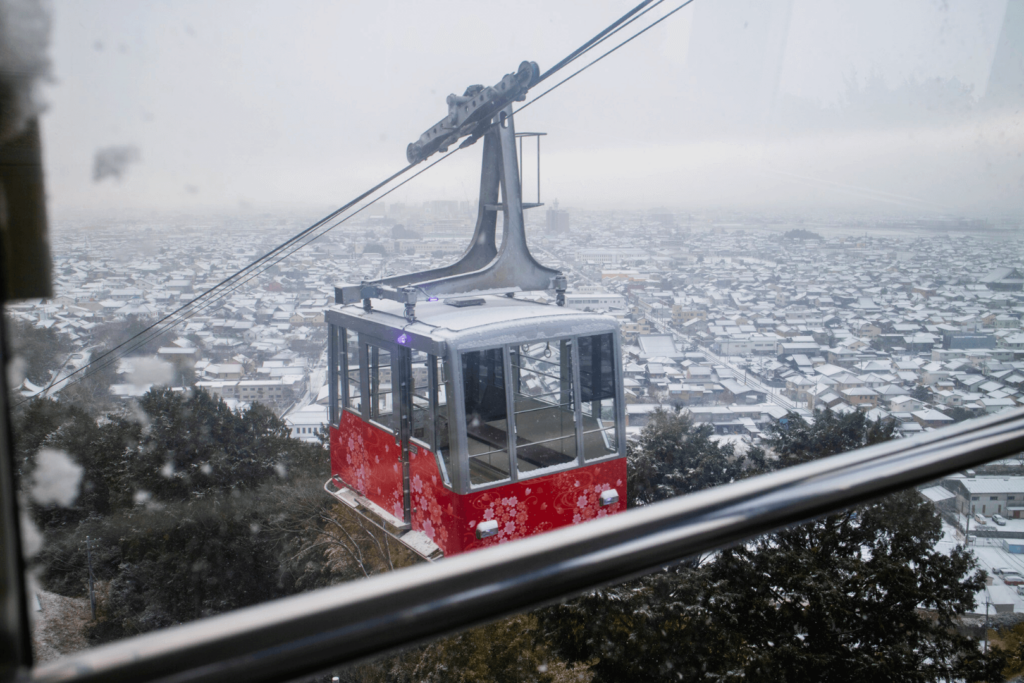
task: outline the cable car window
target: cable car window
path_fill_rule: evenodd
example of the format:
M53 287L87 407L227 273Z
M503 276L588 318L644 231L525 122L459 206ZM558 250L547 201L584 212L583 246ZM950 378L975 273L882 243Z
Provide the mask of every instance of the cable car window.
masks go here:
M371 419L389 430L394 431L391 354L388 350L372 344L367 344L367 355L369 362L369 403Z
M617 411L615 404L615 375L614 340L612 334L603 334L578 338L580 377L580 388L584 449L584 459L591 460L617 454L618 435L616 427Z
M424 352L415 350L411 352L412 408L412 437L431 448L434 441L434 428L432 416L432 397L433 393L430 380L429 365L433 358Z
M345 347L345 379L342 393L344 406L356 413L362 413L362 407L360 397L360 361L358 337L355 332L345 330L343 335Z
M563 468L577 463L576 416L574 390L572 378L572 341L567 339L521 345L511 349L517 470L522 475L529 476L554 468Z
M511 479L510 458L508 448L508 418L504 376L504 359L503 348L462 353L463 384L470 480L471 486L481 486Z
M328 358L329 376L328 380L330 389L329 402L329 422L333 425L338 425L340 421L340 412L339 407L344 405L345 380L346 374L345 362L346 358L345 349L345 329L329 323L328 332Z
M431 356L430 361L435 370L435 381L437 385L434 436L435 434L434 451L438 459L445 486L452 487L451 479L452 465L449 428L450 422L448 397L453 395L450 388L450 382L446 381L448 374L444 372L445 366L444 361L440 362L442 374L437 374L437 357Z

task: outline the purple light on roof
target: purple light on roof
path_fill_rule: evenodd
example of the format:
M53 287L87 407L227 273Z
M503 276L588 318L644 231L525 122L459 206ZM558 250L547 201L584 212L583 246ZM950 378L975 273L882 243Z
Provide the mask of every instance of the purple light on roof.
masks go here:
M408 341L408 335L404 333L398 337L397 342L397 343L405 345Z
M437 301L438 299L438 297L428 297L427 301L430 302Z

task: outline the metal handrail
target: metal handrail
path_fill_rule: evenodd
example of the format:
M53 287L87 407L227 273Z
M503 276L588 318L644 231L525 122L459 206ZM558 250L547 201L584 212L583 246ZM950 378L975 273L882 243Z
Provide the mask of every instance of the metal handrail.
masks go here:
M872 446L510 543L478 551L244 609L87 650L35 668L30 677L38 683L112 681L265 681L289 679L356 661L515 612L547 604L573 594L648 573L686 557L727 546L991 460L1024 450L1024 408L932 432Z

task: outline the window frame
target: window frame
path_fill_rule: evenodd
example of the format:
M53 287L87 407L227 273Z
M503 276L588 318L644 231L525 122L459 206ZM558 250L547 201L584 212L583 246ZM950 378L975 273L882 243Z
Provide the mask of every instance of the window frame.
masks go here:
M337 427L340 423L341 414L339 408L339 386L340 374L338 349L339 345L339 338L343 338L343 329L333 323L328 323L327 347L328 367L328 421L331 426Z
M374 368L377 378L382 368L387 367L390 373L391 389L388 393L392 395L392 406L390 416L393 421L399 419L398 406L395 395L395 381L398 376L397 370L398 354L391 344L377 338L369 337L363 339L364 335L359 335L360 375L361 395L364 399L363 403L365 410L362 417L365 422L394 436L397 442L400 441L400 430L397 424L389 426L380 421L379 391L379 378L375 390L371 385L371 347L377 351L377 361ZM381 351L388 353L388 362L386 366L381 365L379 360Z
M588 334L557 335L551 338L523 340L497 345L474 343L452 349L451 358L453 363L454 405L465 406L465 386L463 372L463 354L497 349L502 349L507 416L512 429L506 430L506 439L510 462L510 478L475 486L471 483L469 472L468 436L465 409L458 410L458 419L453 436L457 438L458 456L458 484L453 489L461 495L465 495L588 466L625 456L625 402L621 397L623 374L622 362L617 362L621 352L620 330L615 328ZM520 476L516 452L514 396L511 356L513 347L546 342L560 342L567 337L571 340L573 387L575 406L577 455L573 464L556 470L545 471L536 475ZM614 426L588 432L583 431L582 394L579 348L579 338L589 336L606 335L611 336L612 375L614 379L613 402ZM584 434L589 433L615 431L615 452L588 460L585 456ZM452 448L457 443L452 440Z
M443 484L447 489L455 491L452 478L452 472L454 468L444 462L443 455L440 450L440 438L438 424L439 412L439 389L442 384L441 373L438 368L438 362L444 363L444 359L431 352L410 346L410 350L414 353L418 352L426 354L428 385L427 395L428 403L427 413L431 426L431 435L430 442L417 438L410 432L409 442L421 450L426 450L434 455ZM448 450L450 459L452 451L450 406L452 398L446 387L446 407L449 411L447 428L449 433Z
M513 410L510 423L512 426L511 435L517 437L518 429L517 417L521 412L514 411L516 386L521 381L522 363L522 346L544 343L556 343L560 345L564 341L568 341L568 350L570 357L571 400L573 407L573 435L576 448L575 458L561 466L550 468L540 468L534 471L520 470L517 454L512 458L512 466L516 473L515 481L526 480L578 468L584 465L582 435L582 409L580 399L581 395L579 381L580 376L578 361L578 336L564 336L551 339L534 340L505 345L510 371L506 389L510 400L510 405ZM511 373L513 347L520 357L518 369L520 373ZM566 435L548 441L554 441L567 438Z
M581 465L586 465L606 461L620 456L620 453L625 453L625 407L623 377L623 369L621 360L620 337L618 331L612 331L586 335L579 335L573 339L578 342L579 338L584 336L593 337L609 334L611 338L612 373L614 384L612 395L613 428L606 427L588 431L583 431L582 417L582 392L581 373L578 372L577 381L580 387L579 408L581 412L580 427L580 433ZM585 434L605 433L614 430L615 442L615 452L590 459L586 459L585 448ZM578 371L579 371L579 353L574 359Z
M328 348L330 377L329 378L329 421L332 426L340 426L342 414L346 411L362 418L362 411L349 407L351 377L348 356L350 335L353 335L358 349L361 341L359 332L329 321ZM366 396L362 375L362 368L366 365L361 351L358 351L360 375L359 382L360 398Z
M459 452L458 467L461 486L459 492L465 494L511 484L518 480L515 473L516 464L514 453L514 439L510 438L510 417L513 413L513 402L510 386L511 365L510 361L509 344L483 346L459 349L454 352L457 395L455 405L459 407L457 432ZM466 391L464 368L464 356L469 353L482 353L496 350L501 350L502 381L504 392L506 428L505 433L505 449L509 458L509 477L495 482L490 482L476 486L472 484L469 467L470 463L468 425L468 415L465 409ZM501 452L500 449L488 452Z

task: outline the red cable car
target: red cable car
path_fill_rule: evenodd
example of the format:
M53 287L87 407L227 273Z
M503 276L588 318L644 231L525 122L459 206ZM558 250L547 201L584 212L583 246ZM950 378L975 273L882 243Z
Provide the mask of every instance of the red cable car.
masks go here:
M326 313L329 332L331 477L324 488L426 559L436 559L625 510L626 476L623 388L618 324L612 317L564 308L565 276L536 262L527 250L511 102L521 98L540 73L534 63L526 62L493 87L471 86L463 97L449 96L450 115L408 148L410 162L418 161L464 137L485 139L478 220L471 246L456 264L440 269L336 288L336 303ZM515 298L517 291L555 290L558 306ZM495 245L497 213L504 216L501 249Z
M370 511L396 529L406 544L428 557L436 552L426 540L448 555L590 519L623 509L626 479L618 331L613 318L500 296L487 296L469 310L461 300L420 304L415 324L405 323L400 304L388 302L366 313L358 304L333 308L327 313L334 348L331 447L332 482L344 501Z

